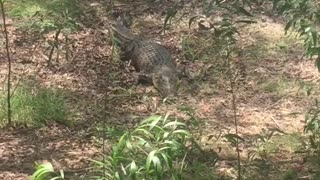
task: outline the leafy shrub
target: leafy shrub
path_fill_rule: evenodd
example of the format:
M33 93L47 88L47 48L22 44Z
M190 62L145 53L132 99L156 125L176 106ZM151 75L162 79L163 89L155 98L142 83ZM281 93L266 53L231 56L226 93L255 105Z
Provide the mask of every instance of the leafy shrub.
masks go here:
M305 133L309 133L310 144L310 148L312 148L318 155L320 159L320 105L318 100L315 100L315 103L313 107L311 108L310 109L306 115L306 120L305 122L306 124L304 129Z
M320 105L318 100L316 98L314 106L310 108L310 109L306 115L305 122L306 124L304 130L309 136L309 142L307 148L307 150L311 156L309 160L316 168L317 169L314 174L315 178L315 179L319 179L320 175L319 171L320 167Z
M319 6L317 1L311 0L273 0L274 9L277 9L279 13L284 15L288 20L285 29L287 32L291 29L298 32L298 36L303 38L304 40L305 55L308 57L316 57L316 64L319 70L320 68L320 49L318 45L319 43L318 27L320 18L319 13Z
M51 163L47 162L46 163L38 164L36 164L36 170L32 175L30 178L30 180L63 180L64 178L64 174L62 170L60 170L60 175L54 171L54 169Z
M94 178L101 179L119 179L117 180L126 179L163 179L167 178L176 179L181 179L181 174L184 167L184 158L186 155L186 144L191 136L191 135L186 129L186 125L177 121L172 121L168 119L168 115L164 117L155 115L144 120L137 128L130 132L125 133L113 147L109 156L106 156L104 161L94 161L100 174Z

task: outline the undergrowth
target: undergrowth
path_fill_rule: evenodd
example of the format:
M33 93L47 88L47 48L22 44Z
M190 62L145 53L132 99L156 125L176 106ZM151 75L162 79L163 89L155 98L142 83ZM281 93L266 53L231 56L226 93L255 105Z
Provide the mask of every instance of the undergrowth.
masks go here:
M46 1L34 0L23 0L11 1L8 2L9 9L9 13L8 11L9 16L18 18L23 19L23 24L15 24L19 27L23 29L31 29L39 31L48 31L57 29L61 29L69 31L73 31L77 28L76 21L80 16L82 12L80 9L79 5L76 0L70 0L64 1L60 0L52 1L44 0Z
M57 122L70 125L70 123L67 119L68 112L65 99L65 95L62 91L48 88L37 87L33 87L30 85L22 85L17 87L14 93L11 97L12 110L12 119L15 124L34 125L48 124L51 120ZM3 126L6 122L7 115L6 96L5 91L0 91L1 105L2 107L0 113L0 126Z
M181 179L185 168L185 159L187 155L187 143L190 142L191 135L188 131L186 125L176 120L172 120L167 116L163 117L154 115L141 122L140 125L131 131L124 133L114 145L110 154L104 157L102 161L98 161L94 160L98 174L94 177L97 179L166 179L168 178L173 179Z

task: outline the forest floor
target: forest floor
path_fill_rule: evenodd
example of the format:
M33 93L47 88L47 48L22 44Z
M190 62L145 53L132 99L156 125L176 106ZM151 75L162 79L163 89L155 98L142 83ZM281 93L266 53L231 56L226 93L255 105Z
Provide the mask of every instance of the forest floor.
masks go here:
M21 19L8 17L8 29L12 55L12 63L15 86L21 79L31 79L42 86L64 90L68 95L68 104L73 113L71 118L76 122L72 128L55 122L40 128L22 127L2 129L0 133L0 179L25 179L32 174L34 162L50 161L56 169L63 169L74 177L85 177L89 163L88 159L96 158L101 150L97 143L97 136L94 132L101 119L107 119L108 126L129 128L149 115L170 113L172 117L177 117L187 122L193 120L199 122L199 130L194 132L201 147L207 151L216 151L220 159L213 168L208 161L207 168L198 171L198 179L207 179L208 170L231 179L236 176L236 150L225 139L220 137L220 134L235 133L232 96L223 60L216 58L212 37L212 30L200 30L196 22L188 29L189 20L197 10L188 5L178 12L165 34L161 33L165 16L155 7L142 6L138 2L134 6L123 4L114 8L129 8L135 18L132 30L163 43L170 51L179 66L186 66L195 81L182 80L178 99L173 102L163 102L154 89L148 86L136 85L131 73L132 69L112 56L112 49L110 37L100 31L107 25L107 19L91 20L90 25L84 24L80 30L67 36L72 45L64 46L64 38L59 36L62 49L58 56L54 53L51 67L46 66L50 49L47 42L52 42L55 34L37 35L19 29L14 25L20 23ZM309 166L304 162L303 156L294 152L303 149L303 133L305 114L319 94L316 87L320 77L313 60L302 58L303 50L302 43L293 36L285 35L284 24L281 20L260 12L254 15L257 23L239 26L240 34L238 38L239 55L235 58L243 75L235 93L237 109L238 133L245 140L241 145L241 157L244 166L246 179L278 179L291 170L303 177L308 177ZM7 61L4 48L0 49L0 82L5 82L7 75ZM98 13L101 3L91 2L92 6ZM308 97L306 89L314 85L314 90ZM217 21L213 16L205 20L211 22ZM71 57L64 57L67 48ZM107 106L103 105L106 98ZM272 137L267 139L272 132ZM255 152L256 156L250 156ZM263 143L261 137L265 138Z

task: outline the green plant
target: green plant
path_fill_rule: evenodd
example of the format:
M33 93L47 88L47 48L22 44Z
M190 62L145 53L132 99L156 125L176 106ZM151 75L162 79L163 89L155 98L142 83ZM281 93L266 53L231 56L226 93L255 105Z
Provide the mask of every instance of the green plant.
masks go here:
M53 167L51 163L47 162L46 163L38 164L36 164L36 170L32 175L30 178L30 180L63 180L64 178L64 173L61 169L59 174L55 172Z
M319 24L320 20L320 11L319 7L320 7L318 2L314 0L273 0L273 8L286 17L288 21L285 27L286 34L290 29L297 31L299 37L303 37L304 41L305 55L308 57L316 57L316 65L320 71L320 48L318 45L320 40L319 35L317 28Z
M68 113L65 100L65 96L63 92L58 90L54 90L49 88L33 87L29 85L24 84L18 87L17 87L14 93L11 97L12 116L13 122L27 124L31 125L42 124L46 124L51 121L54 121L70 125L66 118ZM0 112L0 121L4 120L7 114L5 96L2 92L0 95L2 104L2 108Z
M7 83L7 111L8 125L11 126L12 122L12 117L11 100L11 75L12 68L11 70L11 61L10 52L9 47L10 49L8 33L7 29L6 18L6 17L4 5L4 0L1 0L0 2L0 6L2 14L1 13L2 19L3 29L3 33L5 37L6 56L8 63Z
M264 161L268 160L268 156L272 153L275 153L279 147L276 147L278 146L273 144L275 143L271 139L274 135L277 132L284 133L277 129L271 129L269 130L263 129L261 133L256 135L255 136L255 148L251 151L249 152L248 157L250 161L251 161L255 160L257 156Z
M304 132L308 134L309 138L309 142L307 146L306 147L307 151L310 156L309 162L310 162L314 165L317 170L314 171L314 175L315 179L319 179L320 159L320 106L318 98L317 100L316 98L315 102L311 108L310 108L305 117L305 123Z
M81 13L78 3L74 0L69 0L63 1L59 0L53 1L43 0L45 1L33 0L23 0L11 1L11 0L7 3L10 4L10 8L9 15L15 17L24 18L24 23L19 27L30 28L35 30L46 31L61 29L65 32L69 32L77 29L76 20Z
M171 120L166 115L165 117L154 115L142 121L140 125L132 131L126 133L120 138L118 143L113 146L112 151L109 156L105 156L103 161L94 161L98 166L98 172L101 174L94 178L101 179L162 179L166 178L177 179L181 179L181 174L184 168L185 168L184 161L187 151L186 144L192 135L186 130L186 125L180 122Z
M66 107L63 93L57 90L48 89L42 88L44 89L39 89L37 93L34 97L33 105L34 115L33 117L36 122L41 122L43 123L48 121L49 120L55 121L64 123L62 122L67 119L66 118Z
M183 55L184 55L186 59L190 59L192 63L193 62L196 60L197 56L196 52L195 51L193 46L192 48L192 45L190 41L191 41L189 37L185 37L185 39L184 37L181 43Z
M310 147L314 152L319 159L320 161L320 105L318 100L316 99L314 104L313 107L310 108L305 117L305 121L306 125L305 124L304 132L309 134L310 146Z

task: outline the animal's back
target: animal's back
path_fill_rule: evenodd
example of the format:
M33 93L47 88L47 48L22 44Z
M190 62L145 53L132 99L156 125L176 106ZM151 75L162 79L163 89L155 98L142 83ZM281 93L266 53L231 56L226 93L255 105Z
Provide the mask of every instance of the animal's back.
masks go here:
M177 75L176 66L171 56L169 51L163 46L157 43L150 40L133 35L128 29L120 24L118 23L113 26L113 29L120 40L121 46L124 52L125 57L132 60L132 64L138 72L141 72L145 75L150 75L152 79L154 86L165 96L172 95L176 93L177 89Z
M135 42L137 47L134 47L134 50L132 51L130 56L137 71L140 71L148 73L152 73L152 72L156 66L168 66L168 67L173 69L174 70L176 68L172 58L168 50L163 47L163 46L151 41L147 40L141 40L143 41Z

